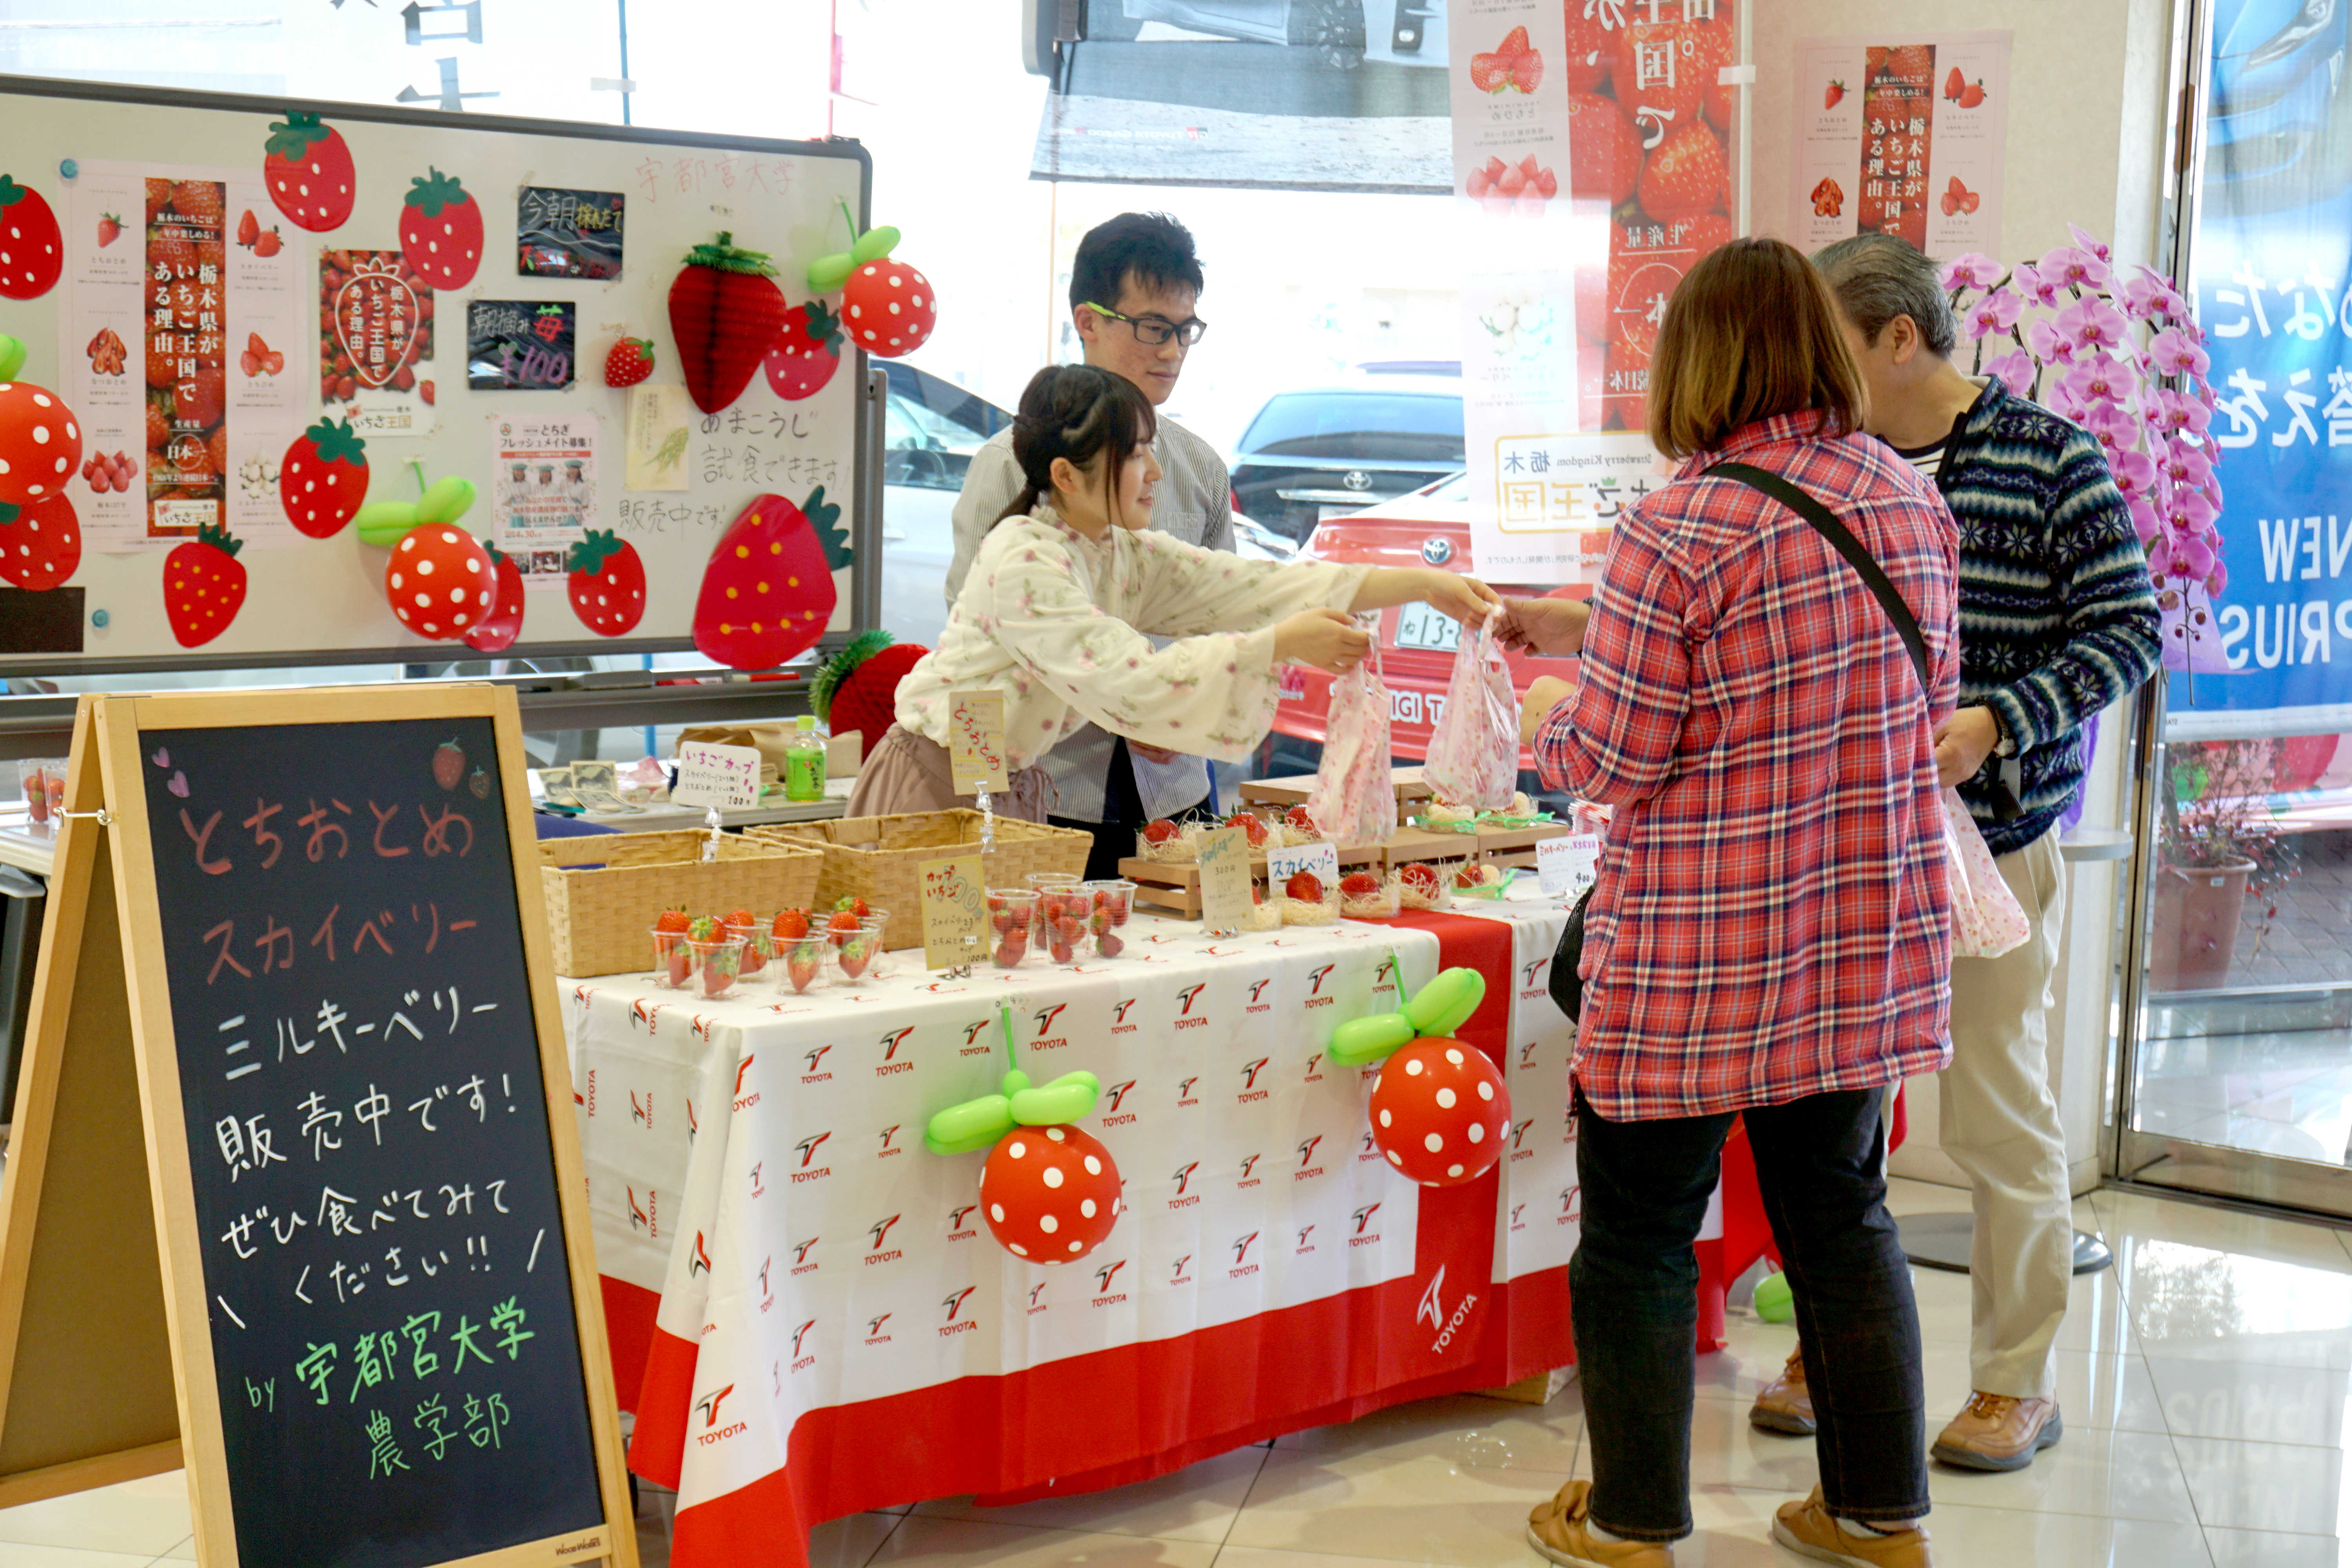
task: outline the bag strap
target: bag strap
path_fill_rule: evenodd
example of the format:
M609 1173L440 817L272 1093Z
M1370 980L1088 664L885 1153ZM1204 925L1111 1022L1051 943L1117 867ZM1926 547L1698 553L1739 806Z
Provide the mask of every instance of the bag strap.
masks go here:
M1706 475L1730 478L1775 499L1800 515L1839 552L1876 598L1907 651L1923 692L1932 700L1933 687L1922 634L1914 615L1872 555L1829 509L1811 494L1782 477L1748 464L1733 461L1717 464L1705 471Z

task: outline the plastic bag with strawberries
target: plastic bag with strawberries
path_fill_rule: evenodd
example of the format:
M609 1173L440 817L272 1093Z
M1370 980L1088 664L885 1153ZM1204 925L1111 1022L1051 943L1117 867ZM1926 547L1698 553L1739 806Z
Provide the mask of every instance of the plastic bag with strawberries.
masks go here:
M1335 679L1329 694L1326 742L1306 810L1318 829L1337 844L1374 843L1385 840L1398 826L1398 812L1390 763L1390 698L1382 678L1376 637L1371 656L1351 671Z
M1443 710L1430 736L1423 777L1444 805L1497 811L1508 805L1516 791L1519 745L1517 704L1507 667L1495 644L1492 616L1473 632L1465 626Z

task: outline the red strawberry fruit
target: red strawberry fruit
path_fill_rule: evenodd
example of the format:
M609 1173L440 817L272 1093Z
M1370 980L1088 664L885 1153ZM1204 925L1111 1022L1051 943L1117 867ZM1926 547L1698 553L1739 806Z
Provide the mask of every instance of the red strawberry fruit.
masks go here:
M1972 109L1981 105L1986 96L1981 80L1966 86L1957 98L1957 106L1962 109Z
M1443 890L1438 874L1433 867L1425 863L1409 863L1400 873L1401 880L1427 898L1433 899Z
M1528 33L1524 26L1517 26L1511 30L1497 47L1496 53L1507 58L1512 58L1529 51L1531 46Z
M1294 805L1285 815L1285 826L1313 833L1319 831L1311 815L1304 805Z
M271 229L258 236L252 247L256 256L265 258L276 256L282 247L283 240L278 229L274 225Z
M1573 196L1585 199L1604 199L1614 207L1632 196L1643 165L1642 134L1622 108L1612 100L1591 93L1570 93L1569 107L1570 121L1569 182Z
M311 538L330 538L348 524L365 500L370 478L363 443L350 424L323 420L309 428L289 446L281 463L280 497L285 513L299 531Z
M27 591L46 591L67 582L79 566L81 552L81 531L76 512L67 496L61 493L28 507L0 506L0 577Z
M1374 896L1380 890L1380 880L1372 872L1356 871L1344 876L1340 884L1341 896L1349 900L1358 900Z
M110 213L102 215L97 226L98 243L101 248L109 246L122 233L123 226L119 215Z
M484 546L491 560L496 576L493 603L489 614L466 633L463 641L478 652L499 653L511 646L519 635L524 614L524 584L520 571L513 558L499 551L494 544Z
M386 597L395 616L409 631L435 640L456 640L490 612L494 597L495 574L486 552L467 530L446 522L426 522L408 531L391 550L386 567Z
M618 540L613 531L588 530L580 544L573 546L567 562L569 595L579 619L590 629L606 637L624 636L635 627L644 614L646 578L642 563L633 545Z
M706 656L736 669L771 669L814 645L822 636L836 605L833 572L851 564L852 552L838 521L841 508L825 500L823 486L815 489L802 508L773 493L756 496L713 549L698 595L693 624L695 645Z
M870 907L861 895L845 895L836 900L833 910L835 914L848 914L858 921L869 917L871 913Z
M1728 175L1723 144L1705 125L1687 125L1669 134L1652 156L1638 181L1642 205L1653 219L1664 221L1707 213L1721 205Z
M1496 53L1475 53L1472 58L1469 71L1470 79L1475 90L1490 94L1498 92L1507 84L1511 62L1507 58Z
M911 353L926 341L935 326L937 313L934 291L922 272L901 261L887 257L859 265L845 285L843 316L851 335L864 350L879 357L898 357Z
M633 386L647 379L655 367L655 355L650 340L639 338L624 338L615 342L608 354L604 371L606 384L617 390Z
M1286 897L1302 902L1319 903L1323 898L1323 889L1318 878L1311 872L1302 870L1296 873L1287 880L1285 890Z
M220 525L205 524L195 539L177 545L166 557L163 574L164 605L174 636L184 647L196 647L212 641L235 620L248 589L247 569L234 558L243 546Z
M1163 818L1151 821L1143 830L1142 837L1147 843L1156 845L1165 843L1179 837L1181 831L1171 820Z
M1244 831L1246 840L1253 848L1263 847L1267 842L1268 829L1264 820L1252 812L1237 811L1227 818L1223 826L1229 827L1239 827Z
M1543 74L1543 61L1540 52L1529 48L1512 58L1507 71L1508 84L1522 93L1532 94L1539 86Z
M63 274L62 237L53 212L47 201L37 192L0 174L0 296L27 300L48 293Z
M810 928L808 913L805 910L792 909L780 911L773 917L771 928L771 935L779 940L797 940L807 935Z
M823 965L825 944L816 940L804 938L794 942L787 956L787 974L794 993L804 993L820 974Z
M764 362L765 374L773 392L787 401L809 397L826 384L839 366L843 334L840 320L820 299L794 308Z
M668 934L673 933L682 935L688 931L691 923L683 909L671 909L665 911L657 917L655 929L658 932Z
M466 758L464 751L455 738L443 742L436 748L432 759L432 767L436 781L442 789L453 792L463 780Z
M428 167L428 175L412 178L412 189L404 199L399 226L402 253L410 268L421 282L436 289L457 289L471 281L480 263L484 233L481 207L455 178Z
M341 226L350 216L355 199L355 166L347 144L337 131L323 125L316 112L291 111L283 121L272 121L261 174L274 203L289 220L308 230L323 233ZM271 254L256 244L257 254Z
M27 506L61 492L83 458L82 436L73 413L56 394L26 381L0 383L0 503Z
M714 243L695 247L668 294L669 316L689 396L704 413L718 414L739 398L777 339L789 311L784 297L772 279L773 268L768 256L733 246L730 233L721 232Z
M236 231L236 243L249 248L255 246L260 235L258 221L254 212L249 207L242 213Z

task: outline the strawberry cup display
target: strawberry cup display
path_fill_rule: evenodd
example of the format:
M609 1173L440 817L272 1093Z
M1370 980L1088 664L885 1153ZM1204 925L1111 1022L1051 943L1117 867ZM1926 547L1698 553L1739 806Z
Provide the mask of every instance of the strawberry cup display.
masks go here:
M690 939L685 943L689 954L695 993L704 1000L721 1000L733 994L740 973L744 943L740 938L723 936L711 940Z
M1007 970L1019 967L1027 954L1031 932L1038 917L1039 893L1033 889L992 889L986 891L986 900L994 943L992 959L996 967Z
M1136 883L1121 879L1088 881L1081 887L1088 907L1087 922L1097 956L1107 959L1118 957L1124 951L1126 940L1121 931L1131 917Z
M692 983L693 963L686 927L657 924L651 930L656 981L673 989L688 989Z
M776 944L764 921L740 923L730 920L723 928L725 935L743 942L740 975L747 982L762 973L776 953Z
M857 920L855 930L835 931L837 958L843 975L847 981L856 982L865 978L879 960L884 951L884 938L888 910L875 910Z
M807 934L782 945L782 961L780 966L780 988L787 986L794 995L804 993L818 981L824 971L827 955L831 949L830 933L819 931Z

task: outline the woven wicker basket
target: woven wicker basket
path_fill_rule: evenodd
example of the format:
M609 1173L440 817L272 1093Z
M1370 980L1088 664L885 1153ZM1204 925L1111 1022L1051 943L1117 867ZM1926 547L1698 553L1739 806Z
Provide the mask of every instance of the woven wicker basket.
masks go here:
M720 837L719 858L708 864L700 858L709 836L698 830L594 836L541 840L539 846L557 973L574 978L649 970L655 960L650 931L662 911L675 908L716 916L742 906L764 916L781 909L809 907L815 892L822 858L803 846L753 841L733 834Z
M816 848L824 855L814 897L821 907L847 896L862 897L872 908L892 911L885 942L890 950L922 946L923 930L919 900L920 864L955 854L978 852L982 818L976 810L950 810L750 828L745 836L764 843ZM992 847L984 857L984 880L988 887L1022 887L1032 871L1083 875L1093 840L1086 832L997 817Z

